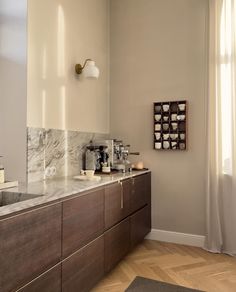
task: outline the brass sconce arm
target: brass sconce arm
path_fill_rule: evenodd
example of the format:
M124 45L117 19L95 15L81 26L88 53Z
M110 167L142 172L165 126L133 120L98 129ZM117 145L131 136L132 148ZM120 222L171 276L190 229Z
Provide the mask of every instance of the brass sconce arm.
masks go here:
M76 64L75 66L75 70L77 74L81 74L83 70L84 69L86 64L88 61L93 61L90 59L86 59L83 65L83 66L80 64Z

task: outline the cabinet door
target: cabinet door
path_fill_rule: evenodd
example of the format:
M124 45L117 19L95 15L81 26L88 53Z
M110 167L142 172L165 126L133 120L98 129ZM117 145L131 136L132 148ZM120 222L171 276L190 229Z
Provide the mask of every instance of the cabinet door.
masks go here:
M130 219L128 216L128 218L124 220L105 233L105 272L109 272L129 251L130 247Z
M45 292L43 291L61 292L61 264L59 264L36 279L29 284L19 290L19 292Z
M62 262L62 292L83 292L90 291L93 286L103 277L104 273L104 236L101 236L88 245L78 251L68 258Z
M104 189L100 189L70 200L63 202L63 257L65 257L83 246L103 233L104 229Z
M151 214L150 205L146 205L145 207L135 213L131 216L131 248L132 248L137 244L141 242L144 238L151 230Z
M27 283L60 261L61 255L61 204L55 205L34 210L0 221L0 234L3 235L0 239L0 292L13 291Z
M142 175L138 176L137 176L131 179L132 181L131 201L131 206L132 212L134 212L141 208L150 202L150 187L149 189L150 181L150 173Z
M115 183L106 187L105 190L105 229L107 229L119 222L130 214L130 200L131 184L131 180L129 179L130 180L125 180L121 182Z

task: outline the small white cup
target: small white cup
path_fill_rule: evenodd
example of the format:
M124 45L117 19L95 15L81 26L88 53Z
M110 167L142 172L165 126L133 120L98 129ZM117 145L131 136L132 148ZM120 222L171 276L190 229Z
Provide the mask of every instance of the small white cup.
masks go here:
M163 144L163 148L165 149L169 149L170 145L171 144L167 141L164 141Z
M185 139L185 134L184 133L180 133L180 139L183 140Z
M165 139L166 141L169 137L169 134L167 133L168 134L163 134L164 141Z
M178 138L178 134L172 133L171 132L170 137L173 141L174 140Z
M168 116L164 116L163 119L164 121L168 121L169 117Z
M169 105L168 104L164 104L163 107L163 111L165 112L169 111Z
M160 131L161 129L161 124L155 124L155 131Z
M160 114L156 114L155 116L155 120L158 121L160 121L161 117L161 115Z
M157 141L158 140L161 138L161 133L157 132L159 133L155 133L155 137Z
M103 166L102 168L102 172L105 173L110 173L111 171L111 170L110 166Z
M165 130L168 130L169 128L169 124L167 123L163 123L162 127L164 131Z
M172 149L176 149L177 147L177 142L171 142Z
M178 115L177 118L177 120L181 121L185 120L185 115Z
M172 129L175 130L177 129L178 124L176 123L171 123Z
M182 150L184 150L186 147L185 143L179 143L179 148Z
M185 104L179 104L178 106L180 111L184 111L186 106Z
M161 143L160 142L156 142L155 145L155 149L161 149Z
M178 120L177 119L177 114L172 114L171 116L171 120L174 121Z
M159 113L160 111L161 113L161 105L156 105L155 108L155 112Z
M86 170L84 171L86 176L89 177L93 177L95 172L94 170Z

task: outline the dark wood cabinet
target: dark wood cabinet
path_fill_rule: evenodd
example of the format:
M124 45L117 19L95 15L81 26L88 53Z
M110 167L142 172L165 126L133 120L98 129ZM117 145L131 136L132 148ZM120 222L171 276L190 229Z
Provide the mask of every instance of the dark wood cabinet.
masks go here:
M109 272L129 251L130 247L130 218L128 217L129 218L125 219L121 222L109 230L105 232L105 272Z
M131 178L132 183L131 198L131 209L133 213L147 204L150 203L150 186L149 188L150 180L149 173Z
M61 257L61 204L57 204L52 206L42 208L34 210L0 221L0 232L1 236L0 245L0 273L1 277L0 282L0 291L3 292L14 291L33 279L60 261Z
M0 220L0 292L18 292L83 292L90 291L95 284L108 272L137 244L142 241L151 228L151 173L146 173L135 177L79 194L69 198L65 198L60 202L56 202L23 212L7 218Z
M81 249L77 252L72 255L62 262L62 292L83 292L90 291L93 286L103 277L104 273L104 236L101 236L88 245Z
M126 217L130 214L130 200L131 184L131 180L129 179L130 180L125 180L105 187L105 228L106 230L113 226Z
M131 229L130 236L131 248L132 248L143 240L146 235L151 231L151 216L150 211L151 213L150 207L151 206L147 205L135 213L131 216Z
M77 250L89 242L102 234L104 230L104 189L99 189L73 199L63 202L63 234L62 238L63 244L62 249L63 257L65 257Z
M54 292L61 292L61 263L54 267L50 270L43 274L27 285L19 290L19 292L45 292L49 291Z

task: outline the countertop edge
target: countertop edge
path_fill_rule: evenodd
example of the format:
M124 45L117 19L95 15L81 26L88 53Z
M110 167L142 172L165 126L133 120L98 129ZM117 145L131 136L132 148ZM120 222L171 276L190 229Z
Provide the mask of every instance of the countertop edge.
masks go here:
M17 187L11 188L4 190L4 192L15 192L26 193L36 195L41 195L40 197L36 198L1 207L0 208L0 221L5 220L14 216L31 211L38 207L38 208L42 208L55 203L56 204L61 202L70 197L76 197L82 195L87 192L97 188L103 187L107 185L151 172L150 170L141 170L139 171L134 171L130 173L118 173L111 175L102 175L102 179L97 182L79 181L75 180L71 177L60 178L44 181L37 182L26 184L21 184Z

